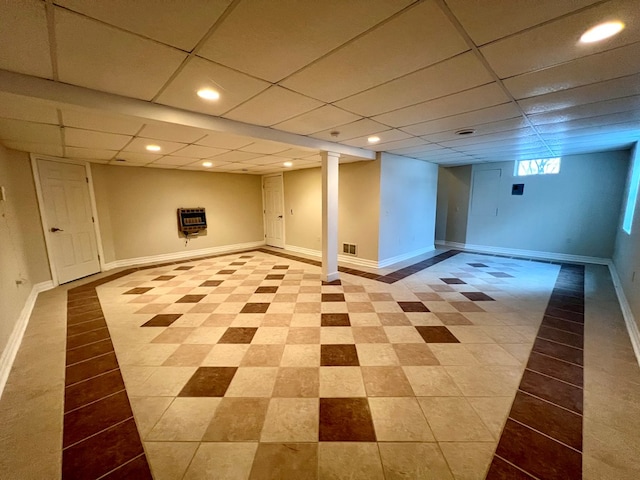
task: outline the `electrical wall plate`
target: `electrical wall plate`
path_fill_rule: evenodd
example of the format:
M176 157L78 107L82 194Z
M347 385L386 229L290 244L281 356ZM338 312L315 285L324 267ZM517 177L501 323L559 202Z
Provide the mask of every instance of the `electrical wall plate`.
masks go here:
M513 184L512 187L512 195L523 195L524 189L524 184Z

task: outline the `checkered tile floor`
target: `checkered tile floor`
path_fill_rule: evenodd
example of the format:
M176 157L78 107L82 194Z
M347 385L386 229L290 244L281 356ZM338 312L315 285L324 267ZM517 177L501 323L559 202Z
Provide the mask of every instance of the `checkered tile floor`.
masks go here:
M135 272L97 288L136 421L155 478L484 478L515 394L559 269L557 265L474 255L463 253L392 284L342 273L340 285L322 285L319 267L259 251Z

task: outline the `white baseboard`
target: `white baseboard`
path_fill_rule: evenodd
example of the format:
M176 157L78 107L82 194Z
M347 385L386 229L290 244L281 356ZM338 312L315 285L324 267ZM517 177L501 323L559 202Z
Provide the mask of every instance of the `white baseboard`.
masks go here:
M617 296L626 326L636 357L638 363L640 366L640 332L634 316L623 289L621 281L616 268L613 262L609 261L608 265Z
M440 240L436 240L436 245L444 246L472 252L487 253L512 256L517 256L529 258L559 261L605 265L608 265L610 260L605 258L548 252L507 248L487 246L445 241Z
M358 266L373 268L378 268L378 262L371 260L348 255L342 255L338 254L338 261ZM291 245L285 245L285 250L298 253L314 257L322 258L322 251Z
M31 314L39 293L54 288L54 281L47 281L33 285L13 329L6 346L0 358L0 398L3 392L16 356L28 324Z
M435 250L435 245L430 245L430 246L419 249L399 255L382 260L378 261L378 268L383 268L405 260L419 256L431 251Z
M210 255L225 253L262 247L266 243L263 241L257 241L247 243L226 245L195 250L191 250L141 257L119 260L113 262L105 263L105 270L110 270L115 268L132 266L144 264L162 263L167 261L182 260L188 258L193 258Z

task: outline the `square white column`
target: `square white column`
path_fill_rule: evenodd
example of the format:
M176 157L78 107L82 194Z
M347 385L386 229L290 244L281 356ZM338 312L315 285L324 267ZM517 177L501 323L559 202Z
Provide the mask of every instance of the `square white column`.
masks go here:
M339 280L338 265L338 174L339 154L332 152L321 152L322 168L322 280L328 282Z

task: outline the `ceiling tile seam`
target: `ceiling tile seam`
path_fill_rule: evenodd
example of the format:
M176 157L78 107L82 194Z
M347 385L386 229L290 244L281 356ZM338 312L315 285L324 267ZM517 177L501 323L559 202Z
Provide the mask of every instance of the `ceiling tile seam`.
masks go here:
M323 101L323 104L313 109L296 115L286 120L281 121L273 125L274 128L281 124L304 116L312 113L328 106L335 108L345 113L354 115L354 113L348 111L343 108L328 104ZM342 125L346 125L347 124L336 125L306 134L301 134L305 136L310 136L315 135L324 131L330 128L337 128ZM356 114L359 118L346 124L357 122L365 118L360 115ZM294 93L300 94L298 91ZM285 88L284 86L280 88ZM312 98L311 96L307 98Z
M55 31L55 8L51 0L47 0L45 3L45 11L47 26L49 49L52 71L52 77L54 81L59 81L57 49L57 43Z
M125 148L131 144L139 135L144 128L146 124L144 122L142 125L137 131L130 139L122 148L118 150L116 155L114 155L113 160L117 159L119 155L123 153Z
M218 28L221 24L232 12L242 0L233 0L227 7L224 12L220 15L207 31L196 44L193 49L189 52L187 56L181 63L165 83L161 87L156 94L152 97L151 102L156 102L160 96L183 70L190 61L195 57L196 57L198 52Z
M444 0L434 0L448 18L463 37L473 52L506 95L521 113L525 120L536 133L542 142L547 148L551 154L554 154L552 150L540 136L537 130L524 111L511 93L506 87L503 82L491 67L487 60L473 41L460 22L446 4Z

